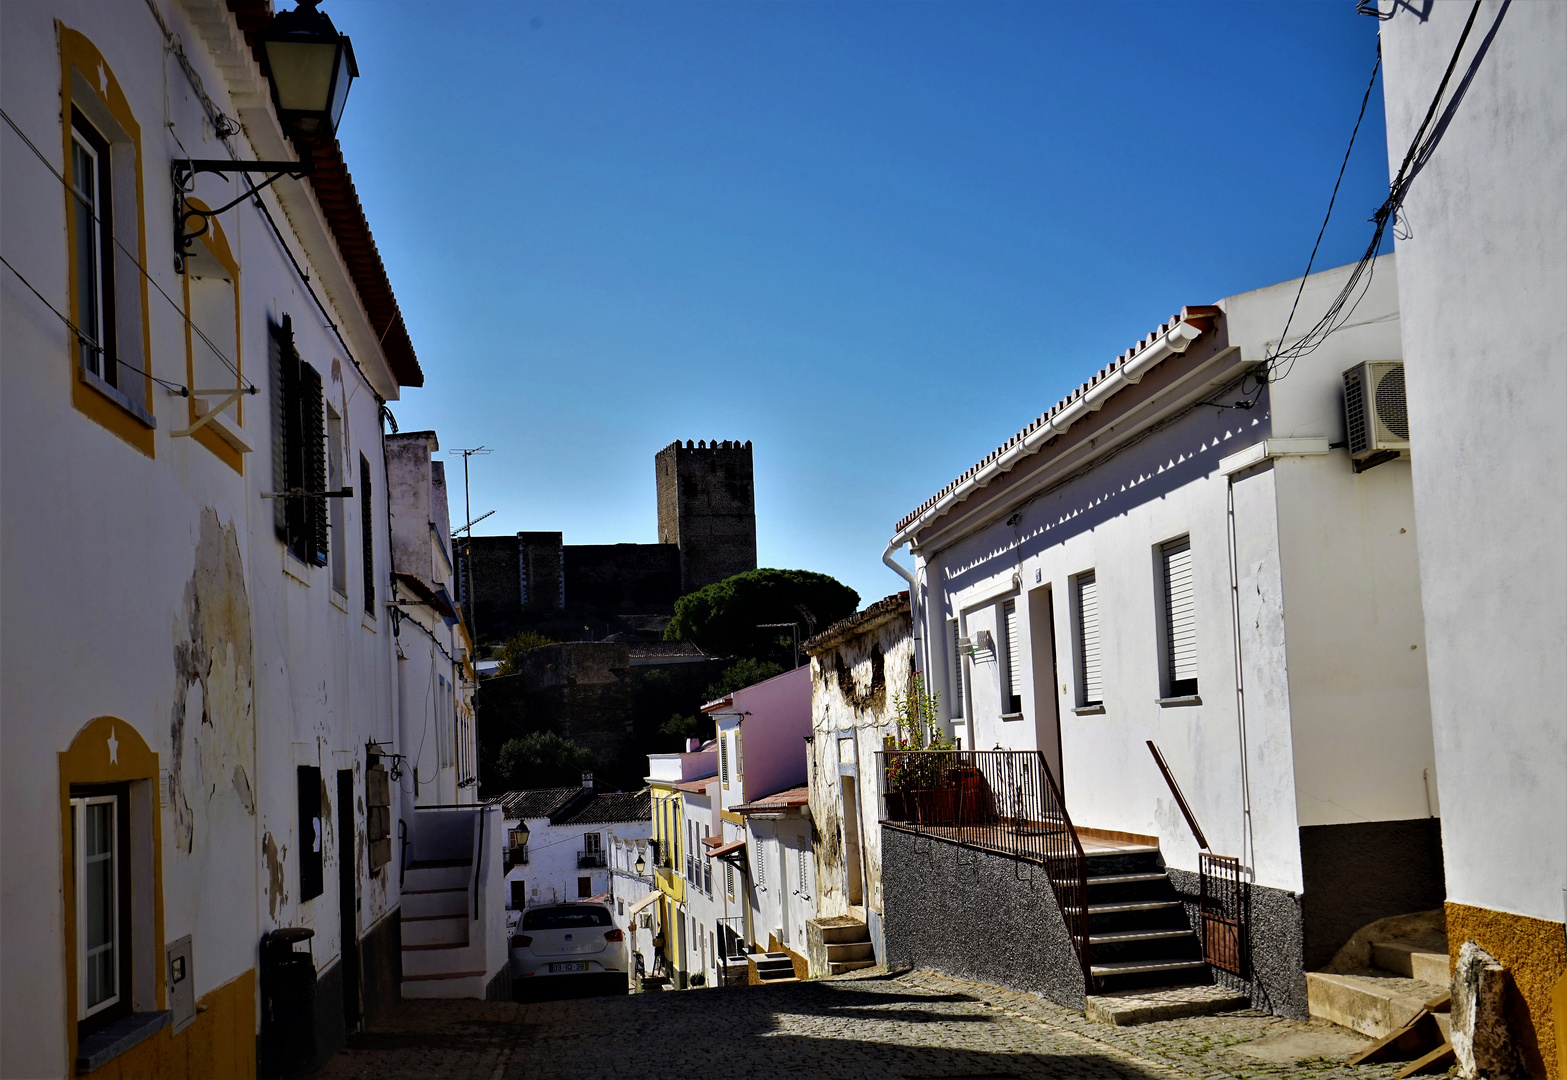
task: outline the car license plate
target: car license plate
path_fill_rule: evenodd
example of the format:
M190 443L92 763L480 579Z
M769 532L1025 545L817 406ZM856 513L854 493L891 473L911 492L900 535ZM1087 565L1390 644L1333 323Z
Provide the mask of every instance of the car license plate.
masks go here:
M550 963L549 968L550 973L575 972L584 972L588 970L588 964L585 962L565 962L563 963Z

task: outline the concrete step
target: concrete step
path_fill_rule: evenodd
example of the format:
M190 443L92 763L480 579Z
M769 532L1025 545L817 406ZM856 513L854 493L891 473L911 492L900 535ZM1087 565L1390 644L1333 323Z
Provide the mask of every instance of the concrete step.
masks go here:
M1111 852L1086 853L1086 868L1088 878L1114 876L1126 874L1163 873L1164 867L1157 847L1138 846L1122 848Z
M472 864L453 861L438 863L412 863L405 871L403 881L403 891L417 891L441 888L464 887L472 888L474 872Z
M820 928L823 942L828 945L861 943L871 941L867 924L861 921L843 918L821 920L818 924Z
M856 942L840 943L829 943L826 947L828 962L845 962L866 960L873 957L873 945L869 940Z
M1448 985L1451 981L1451 966L1448 952L1434 949L1427 945L1401 941L1374 941L1370 947L1373 966L1400 976L1439 986Z
M1085 1013L1089 1020L1121 1026L1127 1026L1150 1022L1216 1014L1251 1007L1248 995L1212 984L1146 990L1129 990L1087 996Z
M1189 929L1185 908L1178 900L1159 900L1120 901L1112 903L1090 903L1087 909L1090 933L1095 935L1124 931L1164 929Z
M404 979L413 976L445 976L455 972L471 971L484 966L484 950L482 942L475 944L432 945L404 947L401 954Z
M428 975L404 975L401 984L401 996L406 999L415 998L484 998L489 982L488 976L482 971L462 971Z
M464 912L456 915L438 916L406 917L402 918L402 943L404 947L438 944L442 945L467 944L471 919Z
M1201 952L1197 938L1189 929L1180 927L1128 930L1090 935L1090 960L1095 964L1125 961L1185 960L1200 960Z
M1381 1039L1404 1026L1420 1012L1426 1002L1440 995L1446 987L1405 977L1374 974L1339 974L1320 972L1307 972L1308 1004L1310 1015L1351 1029L1375 1039Z
M1089 901L1093 904L1104 904L1120 902L1153 901L1171 901L1177 898L1173 887L1165 873L1153 871L1093 876L1087 879Z
M874 967L876 962L873 958L847 961L829 961L829 975L837 975L851 971Z
M465 888L445 888L432 890L414 891L403 890L402 895L403 920L429 916L441 916L470 915L470 891Z

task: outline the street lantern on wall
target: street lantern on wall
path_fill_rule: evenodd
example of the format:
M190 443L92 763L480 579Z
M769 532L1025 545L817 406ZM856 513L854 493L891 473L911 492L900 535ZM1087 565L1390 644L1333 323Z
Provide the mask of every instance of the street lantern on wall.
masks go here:
M272 95L279 118L289 134L324 141L332 140L337 130L351 82L359 74L350 39L336 30L330 18L318 10L319 0L301 0L296 9L278 13L268 25L262 40L269 70Z
M646 861L642 854L639 852L638 857L635 863L635 868L638 875L644 875L646 868Z

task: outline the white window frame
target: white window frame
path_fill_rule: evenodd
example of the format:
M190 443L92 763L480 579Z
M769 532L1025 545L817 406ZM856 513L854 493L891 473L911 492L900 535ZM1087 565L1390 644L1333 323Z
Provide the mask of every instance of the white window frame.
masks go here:
M83 318L77 327L91 338L92 347L78 341L78 362L89 372L111 385L117 384L116 372L107 369L109 354L105 337L107 323L104 317L106 305L114 303L113 294L106 295L104 287L105 272L104 261L111 256L105 245L102 233L102 198L104 167L109 164L81 132L73 116L70 121L73 156L71 172L73 197L78 201L77 209L86 208L91 235L92 266L91 281L93 308L91 320ZM74 156L78 151L90 159L93 172L91 190L85 190L79 182ZM95 134L106 142L111 140L95 129ZM82 297L80 306L85 306L86 297Z
M121 876L125 871L119 843L120 816L128 811L121 796L109 794L72 797L70 801L73 839L78 1007L77 1020L84 1020L119 1004L122 998L124 951L122 913L120 909ZM111 889L109 922L111 939L108 944L88 950L88 900L86 892L88 856L86 852L87 813L92 806L110 805L109 851L101 856L108 860ZM114 992L95 1003L89 1003L89 960L106 949L110 952L114 965L112 979Z
M1002 661L999 688L1003 717L1022 717L1022 688L1021 635L1017 609L1017 597L1012 597L1003 601L997 608L997 625L1002 639L1000 652Z
M1198 669L1195 566L1194 555L1189 534L1158 544L1156 552L1160 646L1160 687L1162 700L1178 700L1196 697L1199 693Z

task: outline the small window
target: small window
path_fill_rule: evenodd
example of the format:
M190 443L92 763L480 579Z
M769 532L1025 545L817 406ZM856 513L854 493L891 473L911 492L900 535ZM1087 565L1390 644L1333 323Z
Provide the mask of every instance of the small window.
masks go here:
M75 210L74 284L78 330L78 357L82 368L114 388L120 385L114 321L115 308L110 143L98 130L73 108L72 127L71 188Z
M719 741L721 782L727 788L729 781L728 739L726 735L720 735Z
M590 853L599 853L602 849L602 842L600 834L596 832L589 832L584 834L584 851Z
M129 846L128 810L123 784L110 787L73 788L70 803L74 870L78 1019L88 1031L130 1012L129 903L129 879L124 865Z
M273 457L274 489L281 497L274 500L274 527L279 538L300 561L320 566L326 565L328 534L326 510L327 469L325 405L320 374L299 356L293 337L291 319L287 314L272 332L273 401Z
M724 872L726 894L731 901L735 896L734 869L732 864L726 862Z
M577 879L577 894L579 899L590 897L592 894L592 881L591 877L584 876Z
M1103 705L1103 695L1097 584L1095 572L1089 571L1077 576L1074 583L1075 631L1077 650L1077 697L1079 707L1093 707Z
M328 519L330 576L333 590L346 598L347 591L346 564L346 549L344 541L344 522L346 511L342 498L327 499ZM343 461L344 435L342 419L329 402L326 407L327 415L327 484L329 490L338 491L343 487Z
M743 769L742 734L741 728L737 726L734 732L734 748L735 770L736 779L743 782Z
M370 466L368 460L361 454L360 459L360 472L359 507L361 520L364 610L374 618L376 614L376 598L374 556L373 504Z
M1183 538L1160 546L1160 561L1162 568L1165 677L1165 697L1186 697L1198 694L1194 572L1189 538Z
M322 802L322 785L321 771L318 767L298 766L297 771L298 801L298 856L300 900L307 901L321 895L324 890Z
M765 848L763 844L759 842L755 846L756 885L760 889L766 889L766 871Z
M963 705L963 658L961 650L961 640L960 623L956 618L948 622L948 638L950 645L951 669L951 691L948 709L948 718L955 720L962 719L964 710Z
M1021 714L1022 708L1021 686L1022 678L1021 648L1016 605L1016 600L1006 600L1001 607L1000 627L1003 639L1001 652L1004 660L1004 667L1001 673L1003 713L1009 715Z
M808 850L804 847L797 849L797 864L798 892L806 897L810 895L808 868Z

